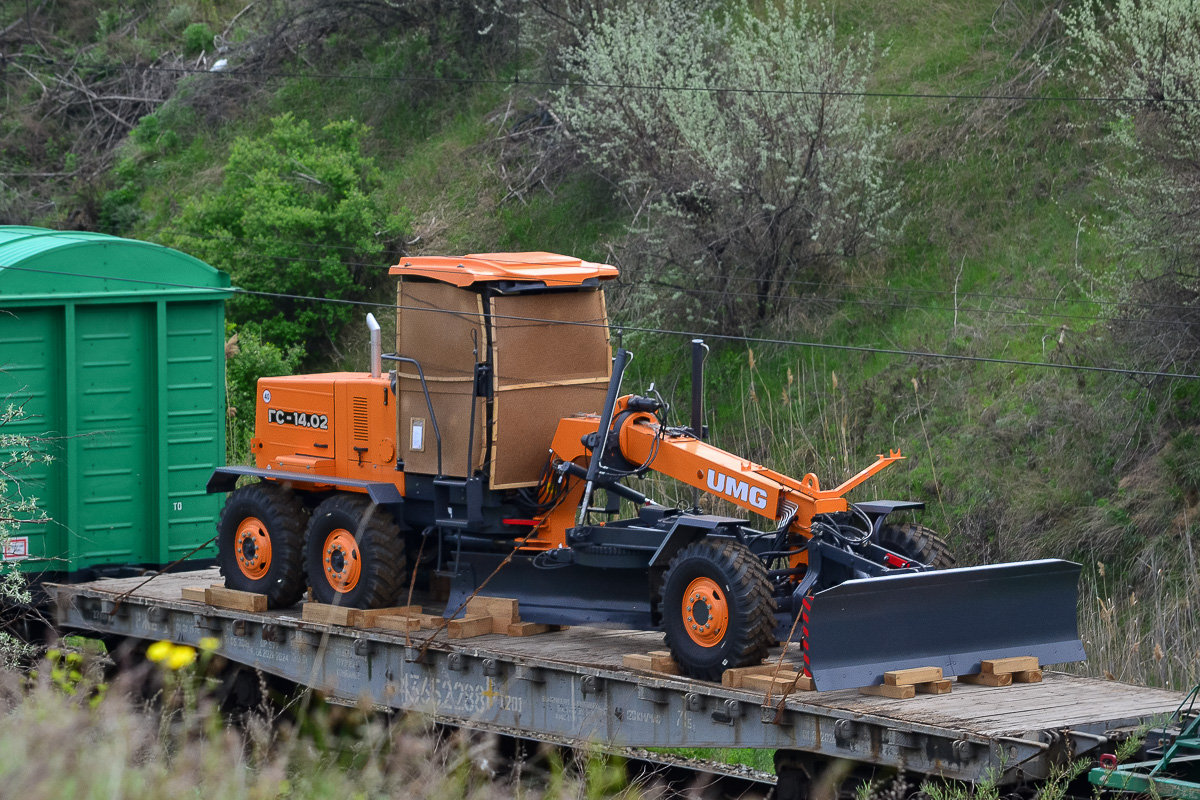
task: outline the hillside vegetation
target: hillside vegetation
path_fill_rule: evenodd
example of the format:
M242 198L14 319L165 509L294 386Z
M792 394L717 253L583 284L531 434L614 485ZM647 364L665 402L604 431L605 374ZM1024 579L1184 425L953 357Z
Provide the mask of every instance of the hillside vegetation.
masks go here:
M402 255L544 249L617 264L624 272L609 305L637 359L628 387L658 386L686 416L688 336L700 332L715 347L708 364L709 419L716 443L786 472L836 483L897 446L908 456L859 492L926 500L923 522L948 534L961 564L1053 556L1085 564L1082 607L1093 673L1180 687L1200 680L1200 636L1191 620L1200 589L1192 541L1200 498L1194 182L1196 16L1187 2L1093 5L1055 0L878 3L848 0L808 9L769 2L628 2L447 4L427 0L281 3L46 0L0 10L6 112L0 120L0 222L96 230L171 244L231 272L238 285L266 292L392 302L385 269ZM262 296L231 301L231 397L244 420L250 383L261 371L365 365L361 309ZM233 420L233 450L246 431Z

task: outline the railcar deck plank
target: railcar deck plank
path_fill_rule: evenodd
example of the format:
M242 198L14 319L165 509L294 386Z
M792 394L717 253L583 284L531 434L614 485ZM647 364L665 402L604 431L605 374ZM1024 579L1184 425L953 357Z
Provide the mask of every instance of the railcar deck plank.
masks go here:
M232 611L181 599L181 588L221 582L217 570L51 587L60 604L59 617L77 627L141 637L173 635L184 641L211 629L227 632L225 657L355 699L369 687L379 703L454 720L506 725L532 734L598 736L641 746L787 747L974 780L987 768L1001 768L1007 781L1049 770L1054 758L1043 743L1066 731L1076 732L1075 748L1091 749L1105 732L1173 713L1183 698L1179 693L1048 671L1043 682L999 687L955 684L952 693L897 699L859 694L857 689L823 692L772 693L771 709L761 708L766 693L677 676L642 673L622 666L625 655L662 650L662 633L579 626L527 638L488 633L466 640L449 640L447 631L380 631L303 622L299 608L255 613ZM444 607L414 595L426 613L441 613ZM278 641L266 639L269 626L293 630ZM496 702L515 704L514 714L496 714ZM1015 742L1023 748L1017 760L1007 754ZM385 685L371 665L384 663ZM128 604L123 618L113 608Z

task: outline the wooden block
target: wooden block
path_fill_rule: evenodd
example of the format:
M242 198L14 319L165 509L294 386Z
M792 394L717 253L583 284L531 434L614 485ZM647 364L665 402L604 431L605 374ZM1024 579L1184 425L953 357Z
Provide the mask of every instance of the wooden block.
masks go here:
M416 616L396 615L392 616L386 615L381 615L374 618L371 625L363 625L363 627L372 627L380 629L405 632L414 631L418 630L422 627L420 618Z
M884 683L891 686L910 685L939 681L943 679L943 670L939 667L920 667L914 668L890 671L884 673Z
M494 621L494 631L505 631L508 625L519 622L518 603L517 599L481 596L477 596L468 600L465 611L466 616L490 616Z
M376 624L376 620L381 616L408 617L419 616L422 612L422 607L418 605L362 610L357 623L361 627L381 627Z
M505 630L506 635L516 637L522 637L535 635L549 632L557 630L557 626L528 622L513 622L508 625Z
M1043 671L1040 669L1033 669L1012 672L1013 682L1018 683L1040 683L1043 679Z
M669 651L650 651L649 655L651 658L651 670L657 672L662 672L675 675L680 674L678 665L674 660Z
M958 675L957 680L962 683L998 687L1011 685L1013 681L1013 677L1012 673L1000 673L996 674L976 673L977 674Z
M450 620L447 626L449 639L463 639L493 633L493 621L492 616L478 615L476 616L467 616Z
M870 695L886 697L894 699L908 699L914 697L916 693L916 689L914 685L910 684L904 685L893 685L883 684L873 686L863 687L858 690L860 695Z
M919 693L930 694L944 694L952 692L952 681L948 679L919 683L915 684L916 691Z
M647 671L651 671L652 658L647 654L627 654L622 657L622 666L628 669Z
M309 602L302 605L302 621L348 626L357 626L362 610L341 606Z
M797 691L813 691L814 687L811 678L792 671L780 670L778 675L762 674L747 675L742 677L740 688L754 691L769 692L773 695L781 695Z
M194 602L207 603L206 587L183 587L181 590L181 599Z
M673 675L680 674L678 666L668 653L660 650L645 654L628 654L623 657L622 662L623 666L629 669Z
M981 674L994 674L1011 673L1021 671L1037 670L1040 666L1037 657L1028 656L983 660L981 664Z
M219 587L213 587L205 590L205 602L213 606L235 610L259 613L267 611L267 595L240 591Z
M763 665L735 668L725 670L722 675L722 685L732 688L743 688L743 680L748 677L758 675L772 675L778 666L774 664L763 664Z

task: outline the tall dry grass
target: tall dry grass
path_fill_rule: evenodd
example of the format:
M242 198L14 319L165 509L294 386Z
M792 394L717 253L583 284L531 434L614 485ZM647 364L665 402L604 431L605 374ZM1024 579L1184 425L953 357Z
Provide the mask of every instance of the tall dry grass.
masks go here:
M578 767L551 760L549 767L506 763L491 739L462 734L438 735L416 716L396 719L344 709L313 710L287 721L252 714L236 726L222 716L198 672L184 671L170 677L151 703L136 699L153 669L135 669L110 688L102 701L89 707L86 680L72 690L10 671L0 672L0 796L33 800L118 800L122 798L212 798L222 800L338 800L378 798L583 798L656 796L627 786L623 769L600 760L584 760Z

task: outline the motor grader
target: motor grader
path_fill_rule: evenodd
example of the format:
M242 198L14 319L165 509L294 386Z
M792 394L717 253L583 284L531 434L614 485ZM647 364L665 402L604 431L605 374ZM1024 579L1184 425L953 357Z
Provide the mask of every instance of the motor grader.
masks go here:
M892 516L924 507L917 501L848 502L847 493L903 456L891 451L833 489L811 474L796 479L710 445L695 398L690 425L670 425L666 404L654 394L623 394L621 385L632 354L612 344L601 283L616 277L616 268L543 252L407 258L389 270L398 278L396 352L384 356L373 316L371 371L260 378L252 466L216 468L207 491L230 492L218 524L219 561L227 587L265 594L272 609L292 606L310 586L314 600L360 608L396 606L412 582L449 582L448 616L476 594L518 599L523 621L661 630L676 661L689 676L715 680L728 668L758 664L776 642L797 642L795 657L821 690L880 683L884 670L936 665L950 675L978 671L980 659L1034 654L1045 664L1083 659L1075 618L1078 565L1052 560L956 569L943 541L927 529ZM651 472L698 489L689 508L655 503L633 484ZM757 516L759 523L700 510L700 492ZM700 397L702 345L693 342L693 398Z

